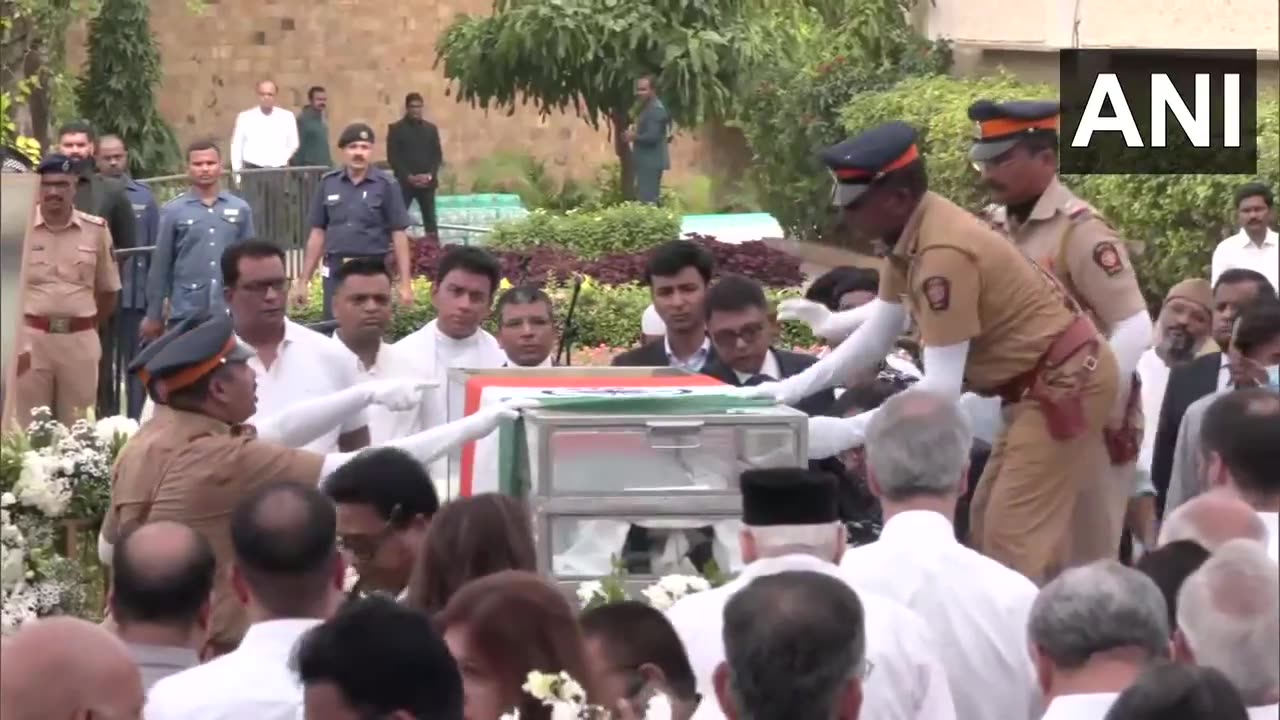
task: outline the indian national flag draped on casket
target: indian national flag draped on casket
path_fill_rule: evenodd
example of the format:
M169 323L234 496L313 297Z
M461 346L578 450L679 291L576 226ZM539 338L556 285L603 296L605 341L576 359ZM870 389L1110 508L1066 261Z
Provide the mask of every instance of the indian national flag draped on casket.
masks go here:
M587 413L633 413L651 415L675 415L719 412L735 408L773 405L770 401L747 400L725 394L726 385L715 379L701 375L654 375L651 370L637 369L635 376L611 374L607 377L592 376L587 368L582 375L569 374L550 376L533 373L526 377L511 374L473 375L465 384L465 414L469 415L482 408L514 398L537 398L543 407ZM506 427L464 447L461 455L459 486L450 492L463 497L485 492L497 492L502 489L501 474L510 470L504 467L503 450L510 450L516 434Z

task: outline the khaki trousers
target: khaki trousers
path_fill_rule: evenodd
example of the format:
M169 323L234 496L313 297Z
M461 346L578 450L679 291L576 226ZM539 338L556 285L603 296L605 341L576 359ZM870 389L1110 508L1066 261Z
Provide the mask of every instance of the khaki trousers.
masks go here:
M96 328L73 333L49 333L30 327L23 327L22 332L26 334L30 356L30 367L18 378L15 422L24 429L31 421L31 411L38 407L49 407L57 420L68 427L96 406L101 345Z
M1117 554L1119 531L1111 542L1113 520L1110 463L1102 432L1110 414L1117 390L1117 364L1109 347L1102 343L1094 352L1098 365L1084 377L1081 391L1087 430L1072 440L1058 441L1051 437L1043 411L1035 401L1026 399L1005 407L1005 428L995 442L990 459L974 493L970 511L971 537L978 550L1042 585L1070 566ZM1064 373L1082 365L1087 355L1082 352L1063 364Z

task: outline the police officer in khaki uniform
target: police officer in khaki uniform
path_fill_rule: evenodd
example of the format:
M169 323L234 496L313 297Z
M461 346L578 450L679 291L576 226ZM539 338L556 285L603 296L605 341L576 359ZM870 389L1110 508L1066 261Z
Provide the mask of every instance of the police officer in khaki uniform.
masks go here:
M237 341L231 319L224 315L212 319L196 318L186 320L142 350L131 366L157 405L155 412L123 449L113 471L111 501L102 529L98 553L105 558L123 530L148 521L172 520L184 523L203 533L213 546L220 569L215 582L207 651L217 655L235 648L248 625L243 609L233 593L227 566L232 557L229 518L239 500L261 484L283 481L315 485L358 453L319 454L287 446L304 444L340 423L343 417L369 404L376 393L366 388L393 384L415 386L419 401L425 384L401 381L368 383L314 401L289 414L289 421L279 417L266 421L263 433L243 422L256 413L256 372L246 363L254 352ZM488 434L502 421L516 417L518 408L532 404L514 402L386 444L407 452L424 464L455 447ZM290 428L296 425L310 425L300 436Z
M49 407L58 421L69 425L95 406L98 387L98 366L103 352L97 331L100 322L112 314L122 282L112 252L112 239L104 219L75 210L73 204L77 179L71 159L57 153L46 158L36 170L41 176L40 200L29 237L25 292L23 296L24 338L17 392L16 421L25 428L35 407Z
M1017 101L1001 103L981 99L969 108L968 115L978 129L969 153L986 189L1003 210L1004 229L1022 252L1055 275L1107 338L1116 358L1121 378L1133 378L1122 385L1104 434L1111 459L1111 469L1099 482L1083 491L1095 495L1080 504L1076 519L1074 563L1084 563L1115 555L1120 545L1126 507L1137 488L1137 459L1144 427L1136 371L1139 359L1152 342L1152 322L1124 243L1098 211L1074 195L1056 178L1060 104L1050 101Z
M1116 360L1089 319L1072 308L1060 284L972 214L927 189L927 178L912 127L890 122L824 151L823 159L835 177L834 202L844 210L849 226L887 255L878 298L868 305L866 321L828 356L797 376L751 389L735 389L735 394L767 395L788 403L880 362L893 345L909 314L919 324L926 376L915 386L959 399L963 390L1004 398L1007 422L996 443L977 492L984 500L981 511L974 511L972 535L983 552L1040 583L1053 578L1070 560L1072 520L1081 488L1096 478L1108 464L1101 431L1116 393ZM871 412L849 418L810 418L811 458L860 444Z

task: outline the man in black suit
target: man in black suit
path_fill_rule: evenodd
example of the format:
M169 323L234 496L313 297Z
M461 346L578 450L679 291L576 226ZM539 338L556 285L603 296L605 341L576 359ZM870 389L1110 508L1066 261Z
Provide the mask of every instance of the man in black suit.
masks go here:
M1227 387L1230 377L1226 367L1227 357L1222 351L1207 354L1171 370L1161 407L1153 449L1151 472L1151 480L1157 492L1157 512L1162 515L1167 494L1180 425L1188 407L1200 398ZM1220 348L1229 348L1235 321L1243 310L1260 297L1275 296L1276 290L1262 274L1246 269L1234 269L1223 272L1214 288L1213 337Z
M706 334L704 301L714 268L714 259L706 249L693 241L675 240L659 246L651 253L645 272L645 282L650 288L653 305L666 327L666 337L619 355L613 359L612 365L626 367L678 367L700 373L715 360L715 350Z
M781 380L799 373L815 363L817 359L809 355L774 349L770 344L773 336L769 315L768 301L760 285L746 277L732 275L721 278L706 294L705 307L707 329L718 359L706 367L703 372L730 385L741 386ZM833 391L828 389L802 399L793 407L811 415L826 414L835 400Z
M402 119L389 125L387 137L387 153L388 161L400 186L405 207L409 208L414 200L418 201L426 235L434 236L437 231L435 204L435 195L439 180L438 176L443 160L441 141L437 126L423 117L424 101L418 92L407 94L405 101L405 114Z

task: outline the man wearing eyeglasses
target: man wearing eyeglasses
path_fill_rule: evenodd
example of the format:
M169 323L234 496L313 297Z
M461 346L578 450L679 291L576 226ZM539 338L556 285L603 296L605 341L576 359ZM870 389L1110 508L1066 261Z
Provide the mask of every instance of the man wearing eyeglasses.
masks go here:
M1153 325L1122 239L1096 210L1072 193L1057 178L1059 103L1050 101L1017 101L1001 103L981 99L969 108L968 117L977 123L977 134L969 153L984 187L1004 211L1003 228L1021 251L1056 277L1107 338L1117 360L1121 386L1104 433L1111 464L1104 481L1081 489L1087 493L1102 493L1100 504L1085 501L1079 508L1107 507L1108 513L1077 512L1076 556L1084 562L1112 555L1105 551L1119 549L1127 502L1137 491L1137 458L1141 444L1143 423L1139 393L1134 391L1139 360L1152 341ZM1144 507L1148 519L1154 518L1154 501L1148 495Z

